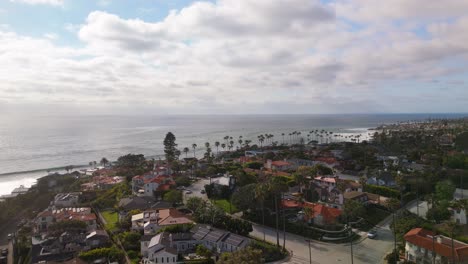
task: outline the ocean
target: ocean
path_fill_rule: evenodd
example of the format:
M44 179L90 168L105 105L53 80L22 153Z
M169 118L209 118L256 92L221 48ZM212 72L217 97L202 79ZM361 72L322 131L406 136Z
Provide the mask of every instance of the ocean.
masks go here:
M289 133L295 131L301 131L304 138L310 130L325 130L346 135L368 133L368 129L384 124L413 120L422 120L430 118L455 118L465 116L461 114L375 114L371 115L357 114L347 114L343 115L186 115L150 116L0 116L0 195L10 193L12 189L20 185L31 186L37 178L47 175L46 170L61 171L65 165L86 165L91 161L99 161L103 156L112 161L122 155L130 153L141 154L150 157L156 157L163 154L163 139L169 130L175 134L179 148L190 147L189 156L193 155L192 144L198 144L198 156L202 155L205 141L211 143L213 151L215 141L224 142L223 138L227 135L232 136L236 144L240 135L258 144L257 136L266 133L275 135L273 140L282 142L281 133L286 133L285 141L288 141Z

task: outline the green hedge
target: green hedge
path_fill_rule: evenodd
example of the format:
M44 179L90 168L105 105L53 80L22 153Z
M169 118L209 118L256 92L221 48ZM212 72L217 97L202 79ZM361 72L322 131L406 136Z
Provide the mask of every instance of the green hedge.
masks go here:
M371 185L365 185L364 187L364 191L367 192L376 194L391 198L395 198L399 199L400 195L400 192L397 190L387 187L383 186Z
M83 252L79 254L79 258L80 258L88 262L91 262L98 259L103 258L109 258L109 260L113 261L117 261L123 258L124 254L125 253L118 249L114 246L115 247L105 248L99 248L88 251L87 252Z

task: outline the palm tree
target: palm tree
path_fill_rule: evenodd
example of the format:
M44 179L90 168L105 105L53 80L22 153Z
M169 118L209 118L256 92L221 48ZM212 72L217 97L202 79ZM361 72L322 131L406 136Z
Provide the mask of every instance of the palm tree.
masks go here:
M284 139L285 133L281 133L282 137L282 143L284 146Z
M239 145L239 148L242 148L243 139L242 141L241 137L238 141Z
M271 178L270 178L268 186L269 186L269 192L273 194L275 207L276 223L277 240L277 244L278 248L280 246L279 241L279 211L278 200L281 193L287 191L288 187L279 177L273 177Z
M225 143L227 146L228 144L229 136L228 135L224 137Z
M197 144L193 143L195 144L192 144L193 151L194 155L194 158L196 158L196 152Z
M105 167L107 163L108 165L109 161L104 157L100 160L100 164Z
M303 208L304 216L307 216L307 220L311 220L309 219L312 218L313 216L311 217L311 216L313 212L313 211L310 207L306 207L304 206Z
M223 152L226 147L226 144L224 143L222 143L221 146L223 148Z
M265 141L265 137L262 135L259 140L261 144L261 149L263 146L263 142Z
M95 161L93 161L93 165L95 169L96 168L97 162Z
M215 145L217 152L217 156L219 154L219 150L220 142L216 141L215 144Z
M185 155L187 159L187 155L189 151L189 148L187 147L186 146L183 150L183 151L185 154Z
M255 199L259 202L261 206L262 216L262 225L265 226L265 214L264 205L266 197L268 193L268 187L266 184L262 184L260 183L256 185L255 192ZM265 242L265 228L263 228L263 239Z

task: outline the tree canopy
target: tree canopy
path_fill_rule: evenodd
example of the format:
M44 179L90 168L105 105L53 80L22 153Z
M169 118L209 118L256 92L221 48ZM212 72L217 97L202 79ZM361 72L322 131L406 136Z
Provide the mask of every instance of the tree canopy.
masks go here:
M166 159L166 161L170 164L174 161L180 156L180 152L177 148L176 139L175 135L171 132L168 132L165 137L164 142L163 140L164 147L164 151Z

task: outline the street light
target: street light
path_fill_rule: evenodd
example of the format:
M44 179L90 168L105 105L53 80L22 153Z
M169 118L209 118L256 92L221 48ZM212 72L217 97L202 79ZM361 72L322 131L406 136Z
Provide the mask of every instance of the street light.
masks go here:
M348 232L348 237L350 238L350 242L351 258L351 264L355 263L354 262L353 253L353 248L352 233L352 229L350 225L345 225L345 227L348 231L347 234Z

